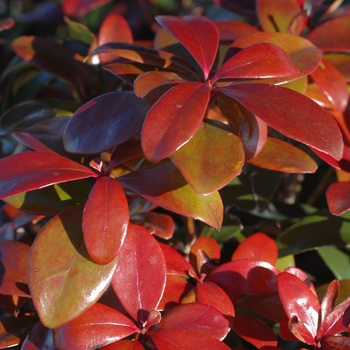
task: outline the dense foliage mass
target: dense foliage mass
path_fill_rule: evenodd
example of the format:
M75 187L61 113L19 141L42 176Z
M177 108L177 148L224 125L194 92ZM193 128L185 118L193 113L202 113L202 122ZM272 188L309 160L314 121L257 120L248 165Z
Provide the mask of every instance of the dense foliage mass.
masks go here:
M165 1L64 0L59 4L44 1L12 18L10 12L0 20L3 61L0 82L1 113L0 122L1 145L0 174L1 223L0 230L0 347L27 350L134 350L317 349L350 349L350 250L350 169L349 84L350 80L350 6L338 1L311 0Z

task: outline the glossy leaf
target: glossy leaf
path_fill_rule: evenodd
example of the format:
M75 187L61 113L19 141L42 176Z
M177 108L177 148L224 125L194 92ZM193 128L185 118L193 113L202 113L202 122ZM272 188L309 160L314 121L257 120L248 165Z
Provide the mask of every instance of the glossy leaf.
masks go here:
M221 265L212 271L207 280L217 284L225 290L240 294L266 294L275 291L277 287L276 281L276 277L279 272L275 267L268 263L263 261L248 259L250 260L238 260L225 263Z
M69 152L75 153L92 154L103 152L116 146L132 138L140 133L145 116L148 110L148 102L137 97L131 92L112 92L100 96L92 100L85 104L76 111L69 122L65 131L64 140L65 149Z
M258 0L256 4L256 9L259 21L261 26L264 31L269 32L292 32L298 35L302 31L303 27L303 23L305 19L305 15L302 11L302 9L299 5L296 0L284 0L274 4L268 0Z
M323 336L332 335L336 335L349 330L350 324L350 298L348 298L335 307L325 318L323 325Z
M326 192L328 207L331 213L335 215L340 215L350 209L350 182L338 182L330 185Z
M220 341L206 334L191 331L172 329L163 329L159 330L148 332L151 337L158 350L193 350L194 347L203 350L229 350L229 347Z
M205 335L210 334L210 337L215 338L219 340L223 340L229 331L228 322L224 316L217 310L215 308L208 305L197 303L191 303L187 304L182 304L172 309L164 315L161 321L155 329L160 330L164 329L171 330L181 330L199 333Z
M134 91L136 96L144 98L157 98L163 95L167 90L176 85L185 82L178 74L172 72L150 71L152 72L147 72L138 76L134 83Z
M335 305L337 297L338 297L340 286L340 284L338 280L333 280L329 285L323 298L322 299L320 313L320 322L323 323L325 319L328 315L333 309Z
M219 42L219 36L218 31L214 23L205 17L201 16L195 16L191 15L189 16L180 17L170 16L157 16L156 19L159 24L174 35L190 53L202 69L204 76L204 81L208 78L210 70L214 63Z
M196 298L197 302L202 304L209 305L213 307L219 311L227 317L235 317L235 311L232 302L226 293L216 284L209 281L205 281L200 283L197 283L196 288ZM230 322L233 318L229 318Z
M107 15L100 26L97 39L98 39L98 45L102 45L106 43L113 42L121 42L133 44L133 36L129 25L125 18L121 15L117 13L112 12Z
M279 139L268 137L262 151L257 156L252 159L248 160L249 163L266 169L289 173L314 173L317 169L317 163L305 152L289 143Z
M154 237L143 227L133 224L129 224L128 231L118 257L118 264L112 282L112 286L124 308L134 319L142 324L146 322L149 312L156 309L163 294L166 282L166 262L162 251Z
M212 81L219 79L252 78L264 78L287 77L295 75L299 73L299 71L287 53L277 46L269 43L258 43L243 49L224 63L217 72L213 78Z
M332 156L337 159L341 159L343 152L343 143L341 134L338 126L333 117L327 112L312 101L301 94L287 88L264 84L242 84L240 85L223 88L220 90L228 96L232 97L272 127L286 136L306 144ZM291 100L292 104L293 108L291 108ZM327 128L323 127L327 124Z
M317 249L317 253L319 254L323 261L333 274L335 278L341 280L345 279L350 278L350 262L348 258L348 249L344 248L338 248L330 246L326 246Z
M144 348L138 340L120 340L120 341L113 343L110 344L106 346L101 347L100 350L144 350Z
M61 156L48 152L23 152L0 159L0 167L7 170L0 173L0 197L2 198L18 194L24 192L39 189L50 185L97 176L97 174L87 167Z
M252 113L238 102L224 95L219 97L217 101L220 109L223 114L228 120L229 125L235 134L240 136L245 154L245 161L255 157L262 150L267 138L267 127L266 123Z
M242 241L232 255L231 260L232 261L240 260L245 259L249 259L265 261L269 263L274 266L277 260L278 254L277 246L274 240L265 234L260 232L254 234Z
M199 250L202 250L205 254L207 258L217 263L219 262L221 253L220 248L217 242L214 238L202 236L197 238L193 245L192 245L190 250L189 257L190 262L193 267L198 267L199 272L200 270L200 265L197 259L197 254Z
M132 215L131 222L144 226L151 234L155 235L164 239L168 239L172 238L174 232L175 226L174 221L170 215L152 212L148 212L146 213L140 213Z
M54 330L54 340L56 348L65 349L92 350L119 340L139 331L139 329L128 317L113 309L100 303L96 303L82 314L73 320L61 326Z
M21 350L54 350L56 349L54 345L53 340L52 330L42 325L39 321L35 326L29 333L25 339L22 345Z
M125 238L129 221L129 211L127 199L121 186L116 180L107 176L105 176L98 179L93 188L85 205L83 216L82 228L84 235L84 240L87 250L93 261L99 264L108 264L117 256ZM117 217L114 213L118 213Z
M250 315L240 314L235 315L234 322L232 329L242 338L246 341L254 345L256 348L264 350L274 350L277 345L277 341L276 336L271 327L262 321Z
M304 284L304 282L294 275L285 272L281 272L277 277L278 285L278 289L281 301L287 316L289 319L291 332L300 340L308 344L315 344L315 338L317 334L320 305L318 300L314 293Z
M16 195L4 198L2 200L14 207L29 213L41 215L52 216L56 215L67 209L79 204L84 203L87 199L92 187L87 180L77 180L46 187L38 190L20 193Z
M142 129L141 139L142 145L145 156L149 161L156 162L168 157L192 138L199 128L206 112L210 96L210 87L202 83L192 82L186 82L172 88L163 95L152 107L147 114Z
M35 326L38 321L37 317L31 316L24 316L19 319L13 316L8 316L0 318L0 348L5 349L10 348L22 343L29 331Z
M350 24L347 16L338 18L324 22L311 31L307 38L309 40L323 51L330 52L350 52L350 39L347 34L350 28Z
M26 264L29 251L29 246L21 242L6 240L0 240L0 262L1 266L0 279L1 282L0 287L0 294L7 295L14 295L26 297L29 295L27 276L27 268Z
M350 339L348 338L349 337L336 335L337 336L330 336L326 337L324 341L322 343L322 349L327 350L331 350L335 349L344 350L348 349L350 345Z
M43 324L50 328L55 328L71 320L81 314L95 303L107 288L112 278L116 264L115 260L106 265L99 265L91 261L83 241L83 234L81 228L82 209L76 207L57 216L50 220L39 233L30 250L28 267L29 281L29 286L35 307Z
M223 187L235 177L241 173L244 162L244 151L239 137L217 124L202 123L196 133L190 140L174 153L169 156L187 181L197 193L207 194L215 191Z
M231 57L233 51L235 54L237 49L242 49L257 43L270 43L276 45L285 51L289 56L300 72L293 77L295 80L309 74L316 69L320 62L322 57L322 52L308 40L299 36L287 33L276 33L260 32L237 39L230 47L227 53L227 57ZM286 79L282 78L277 78L280 80L271 80L272 83L279 82L286 82Z
M291 267L287 267L284 272L287 272L296 276L302 281L303 281L308 288L313 292L313 294L317 296L317 294L314 286L312 282L306 273L302 270L296 267L290 266Z
M348 104L349 96L346 82L340 73L332 64L325 60L322 60L321 64L318 67L310 76L314 80L321 90L326 96L335 109L340 111L344 111Z
M215 192L206 196L198 194L188 185L176 167L170 162L162 162L130 173L119 177L118 180L121 184L136 192L153 203L164 208L184 216L194 218L202 221L215 228L220 228L223 217L223 208L221 199L219 193Z

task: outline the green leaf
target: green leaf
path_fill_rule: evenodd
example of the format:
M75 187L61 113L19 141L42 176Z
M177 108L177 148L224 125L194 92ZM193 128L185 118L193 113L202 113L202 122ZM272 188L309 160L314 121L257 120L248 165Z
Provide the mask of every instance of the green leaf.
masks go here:
M349 249L340 250L334 247L323 247L318 249L317 250L318 254L320 255L325 263L328 267L333 273L335 277L340 280L345 279L350 279L350 256L349 258L350 253Z
M53 218L45 225L36 238L30 250L28 267L29 281L29 286L35 307L43 324L50 328L55 328L71 320L82 313L96 302L106 289L111 281L116 265L116 259L106 265L99 265L93 262L88 254L84 243L82 229L82 207L75 207Z

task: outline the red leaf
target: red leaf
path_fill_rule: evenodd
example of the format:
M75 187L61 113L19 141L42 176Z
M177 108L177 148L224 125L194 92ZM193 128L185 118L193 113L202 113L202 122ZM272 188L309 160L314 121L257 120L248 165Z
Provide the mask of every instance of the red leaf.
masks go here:
M194 218L202 221L215 228L220 229L223 217L223 207L221 198L218 192L214 192L208 195L201 195L194 192L190 185L188 185L176 167L169 161L167 162L161 162L129 173L118 178L118 181L123 185L136 192L153 203L164 208L184 216Z
M250 162L249 163L266 169L290 173L314 173L317 169L317 164L307 153L287 142L274 138L268 137L264 146L260 153L255 157L247 161Z
M330 185L326 191L326 195L329 211L334 215L340 215L350 209L350 182L338 182Z
M252 78L264 78L287 77L295 75L299 73L299 71L287 53L277 46L269 43L259 43L245 48L229 59L223 64L212 79L213 82L219 79Z
M324 337L330 335L335 335L339 334L343 332L348 332L350 325L350 297L349 297L338 305L326 316L324 321L322 325L323 329L322 336Z
M136 136L140 133L145 116L148 110L148 101L137 97L131 92L118 92L106 93L88 102L79 108L70 119L65 132L64 139L65 149L69 152L75 153L92 154L103 152L116 146Z
M61 326L53 331L55 346L60 349L92 350L119 340L139 331L138 327L127 317L121 313L109 307L102 304L96 303L81 315L69 322Z
M87 253L81 228L82 207L74 207L53 218L45 225L37 236L30 250L28 265L28 271L29 287L34 305L42 323L49 328L55 328L71 320L81 314L95 303L105 291L110 283L116 266L116 259L107 265L95 264Z
M117 267L112 282L112 286L124 308L134 319L142 324L147 321L148 313L157 308L165 288L166 280L166 262L162 251L158 243L154 238L144 227L132 224L129 224L128 231L119 254Z
M0 175L0 197L2 198L28 191L34 190L55 184L81 179L98 176L95 172L83 165L75 162L69 159L50 152L23 152L0 159L0 166L3 170Z
M229 347L220 341L206 334L205 334L183 330L167 329L162 329L160 330L152 331L148 333L151 337L158 350L193 350L194 348L204 350L229 350Z
M232 261L244 259L248 259L265 261L275 266L278 256L278 251L277 246L274 240L269 237L265 234L260 232L254 234L247 238L241 243L239 245L232 255L231 260Z
M225 94L233 98L242 104L248 109L272 127L286 136L306 144L332 156L337 159L341 158L343 154L343 144L341 132L334 118L326 111L314 102L303 95L290 89L277 86L257 83L258 84L243 84L220 89Z
M190 303L188 304L182 304L172 309L164 315L161 321L157 326L156 329L165 330L163 329L172 330L181 330L199 333L205 335L210 335L210 337L215 338L222 341L226 336L229 330L227 319L216 309L208 305L197 303Z
M129 211L127 199L121 186L116 180L107 176L99 178L93 188L85 205L83 216L83 222L82 227L84 235L84 239L87 250L93 261L99 264L106 264L110 262L117 256L125 238L129 221ZM114 215L117 211L118 215Z
M276 268L267 262L255 260L236 260L221 265L212 271L207 280L217 284L225 290L240 294L265 294L273 292L277 289L276 276L279 272Z
M147 159L153 162L159 161L170 155L192 138L199 128L204 117L208 106L210 95L210 90L209 86L202 83L194 82L186 82L172 88L163 95L153 106L148 112L142 129L141 140L144 153Z
M348 104L349 96L347 87L347 83L340 73L332 64L325 60L322 60L321 64L318 67L310 76L314 80L321 90L326 96L331 103L334 109L341 111L345 110Z
M170 158L181 172L187 181L197 193L208 194L220 189L241 173L242 167L244 163L244 152L240 138L237 136L228 128L223 127L221 123L206 122L201 124L194 136L185 144L176 151L170 155Z
M121 340L119 341L100 348L100 350L144 350L144 348L138 340Z
M248 315L240 314L236 314L234 319L234 323L232 329L242 338L246 341L254 345L256 348L264 350L275 350L277 343L276 335L270 326L258 319L252 316Z
M338 336L329 336L325 339L322 342L322 350L346 350L350 348L350 341L349 337L345 336L341 336L337 335Z
M155 235L164 239L168 239L172 238L174 231L175 226L174 221L170 215L157 213L153 212L148 212L146 213L140 213L132 215L131 220L133 223L138 224L143 226L149 230L151 234Z
M315 337L317 336L320 305L316 295L309 289L303 281L296 276L286 272L282 272L277 276L278 290L283 307L289 320L290 328L291 332L300 340L310 345L315 344Z
M62 7L63 12L67 16L77 17L81 17L83 16L90 11L97 7L99 7L105 4L110 2L112 0L63 0Z
M235 311L232 302L226 293L217 285L209 281L206 281L197 283L196 288L196 296L197 302L208 305L216 309L231 320L234 315L235 317Z
M164 254L164 256L166 260L167 269L167 273L173 275L185 276L189 276L189 272L193 269L190 263L178 252L175 249L168 245L161 243L159 243L160 246Z
M133 36L130 27L128 23L124 17L117 13L112 12L107 15L103 21L99 29L98 36L98 45L102 45L106 43L113 42L121 42L133 44Z
M214 23L204 16L191 16L178 17L172 16L157 16L156 19L160 25L166 29L174 35L190 53L202 69L204 76L204 80L207 80L210 70L212 67L215 60L219 42L219 36L218 31Z
M327 21L318 26L313 30L310 33L307 37L307 39L324 51L331 52L350 52L350 39L347 34L350 29L350 25L348 16L342 17Z
M296 267L290 266L291 267L287 267L284 272L287 272L296 276L302 281L304 282L306 286L310 289L315 296L317 296L316 290L313 284L306 273L302 270Z
M0 294L27 297L29 296L27 274L27 261L29 250L29 246L21 242L6 240L0 240L0 264L1 268L0 277L1 284L0 285Z
M232 42L241 37L255 33L260 31L259 29L248 23L239 21L229 20L221 20L214 22L219 32L220 44L226 44L230 45Z
M339 292L340 286L340 284L338 280L333 280L329 285L323 298L321 303L320 320L320 324L322 324L327 316L333 309Z

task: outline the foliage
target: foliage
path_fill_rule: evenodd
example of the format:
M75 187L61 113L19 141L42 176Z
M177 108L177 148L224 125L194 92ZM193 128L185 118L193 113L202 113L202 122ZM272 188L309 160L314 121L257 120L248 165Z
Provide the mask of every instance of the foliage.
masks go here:
M187 6L177 1L65 1L56 6L45 2L15 21L5 17L0 23L4 55L9 58L0 78L1 102L0 128L2 151L0 162L1 234L0 348L133 350L146 349L290 349L291 344L317 349L350 349L349 251L350 167L349 96L347 84L350 80L349 6L340 1L266 0L244 1L215 1L200 5L190 1ZM22 23L38 23L54 13L59 19L53 33L34 35ZM214 8L224 15L235 13L246 17L215 21L209 17ZM329 275L313 275L319 264ZM142 37L139 23L149 37ZM306 270L302 263L302 256L307 258ZM325 193L324 201L315 199Z

